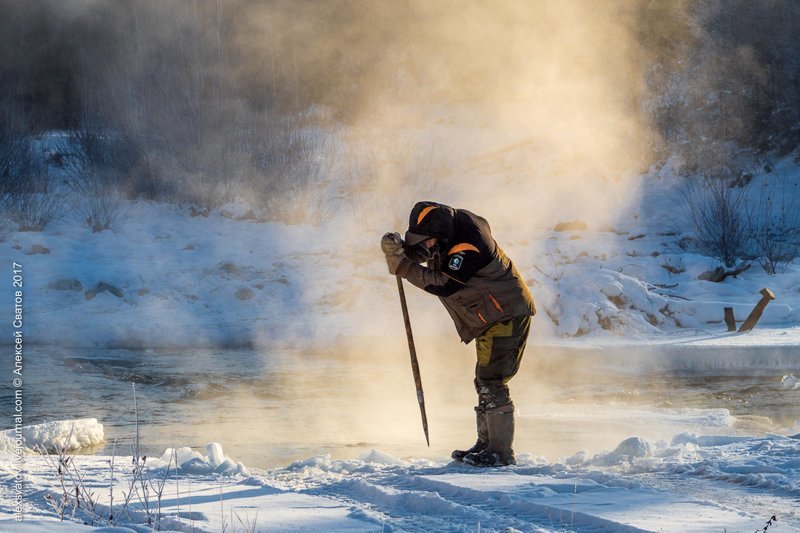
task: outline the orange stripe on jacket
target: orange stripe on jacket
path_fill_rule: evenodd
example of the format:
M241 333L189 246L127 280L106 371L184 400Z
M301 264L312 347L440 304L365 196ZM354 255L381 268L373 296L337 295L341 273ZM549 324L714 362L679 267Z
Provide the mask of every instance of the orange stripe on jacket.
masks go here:
M454 246L448 251L448 255L452 255L464 251L474 251L479 253L479 249L473 245L468 243L461 243Z
M488 294L496 309L501 312L505 312L503 308L493 295L489 292Z

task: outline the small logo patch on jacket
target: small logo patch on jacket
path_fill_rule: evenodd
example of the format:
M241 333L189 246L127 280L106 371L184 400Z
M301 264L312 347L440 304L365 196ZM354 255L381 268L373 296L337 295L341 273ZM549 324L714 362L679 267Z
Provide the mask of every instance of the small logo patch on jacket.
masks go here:
M449 262L448 267L452 270L458 270L461 268L463 261L463 257L460 253L452 256Z

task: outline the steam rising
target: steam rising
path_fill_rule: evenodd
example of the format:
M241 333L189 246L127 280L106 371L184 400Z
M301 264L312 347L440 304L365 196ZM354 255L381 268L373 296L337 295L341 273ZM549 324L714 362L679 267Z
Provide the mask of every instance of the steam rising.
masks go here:
M651 164L660 135L649 124L648 99L654 65L669 65L671 54L693 38L684 2L510 0L501 2L426 0L376 1L103 2L94 0L45 1L24 9L3 1L3 11L13 11L7 20L49 26L68 43L63 49L75 65L62 104L72 106L59 126L73 127L100 108L112 117L108 124L144 125L160 144L178 118L196 135L186 151L192 166L172 162L162 167L188 180L214 166L212 185L229 186L232 198L256 198L231 154L241 141L237 135L275 115L304 114L323 122L326 133L336 140L311 158L324 162L320 176L295 176L297 182L275 181L274 196L305 190L290 200L329 213L343 229L341 241L328 243L353 255L355 267L381 261L376 245L382 231L404 231L408 211L419 200L435 200L474 211L490 221L497 240L504 247L559 222L582 219L595 229L610 223L636 200L631 178ZM383 308L396 295L376 294L373 322L364 325L364 337L334 340L330 349L353 371L341 391L352 399L328 410L308 405L301 420L291 420L288 431L326 431L357 439L358 434L405 436L418 422L398 306ZM460 346L444 311L432 297L410 294L413 322L429 326L419 340L424 351L432 426L452 424L451 410L469 414L475 392L472 390L472 347ZM287 382L279 385L301 398L314 384ZM245 390L226 408L248 408L251 391ZM386 340L375 328L396 318L397 328ZM372 239L370 252L347 247L356 239ZM757 72L757 61L743 49L737 55L746 59L743 67ZM387 362L387 373L364 364L365 357ZM523 389L534 381L522 374L511 383ZM32 56L29 39L15 39ZM25 70L28 83L42 73ZM360 282L343 272L345 285ZM236 149L232 153L242 159L252 154ZM537 394L523 394L530 406ZM523 268L532 266L508 253ZM387 275L387 294L395 284Z
M240 44L248 57L274 58L281 42L303 43L290 49L297 82L303 90L318 91L351 126L350 151L345 166L359 160L359 186L368 186L372 201L381 206L373 216L387 212L379 197L391 196L391 205L403 204L406 211L417 199L430 198L479 211L499 226L554 224L562 216L607 221L624 203L625 180L645 165L650 134L637 104L644 89L633 25L639 4L624 2L437 2L396 2L300 4L295 2L263 4L247 14L251 30ZM259 67L238 73L246 79L257 79L267 74ZM364 168L362 156L366 145L380 152ZM406 218L392 208L394 222Z

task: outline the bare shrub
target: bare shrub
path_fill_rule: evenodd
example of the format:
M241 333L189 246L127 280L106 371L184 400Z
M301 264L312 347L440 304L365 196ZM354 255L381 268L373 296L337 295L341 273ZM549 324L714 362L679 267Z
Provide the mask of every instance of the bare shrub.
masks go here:
M0 215L0 242L4 241L14 232L15 226L11 220L4 215Z
M18 225L20 231L39 231L62 214L62 199L58 196L46 174L46 166L34 150L29 138L22 133L12 129L0 129L0 201L2 209L9 219Z
M800 205L798 205L798 190L796 182L789 188L773 181L765 184L761 190L756 209L752 216L753 224L752 238L756 253L759 257L759 262L764 270L770 275L785 272L793 261L798 255L798 233L800 233Z
M72 208L72 215L80 223L86 223L95 233L109 228L125 215L125 191L130 179L130 173L135 172L138 160L138 152L129 140L112 133L102 133L86 130L80 130L72 135L72 145L75 151L67 168L68 181L71 191L68 202Z
M131 467L115 471L117 439L113 440L112 455L109 461L108 504L101 504L99 495L93 490L98 487L95 482L88 480L84 470L75 462L76 455L68 453L74 429L73 424L66 439L57 445L54 453L40 445L34 445L34 449L44 460L46 467L56 478L60 495L45 494L44 499L62 522L66 520L74 521L79 519L87 524L95 526L115 526L120 524L131 525L138 530L137 524L147 525L147 530L159 531L166 527L172 531L175 522L163 514L163 502L168 479L171 474L177 478L177 452L173 447L166 465L151 470L147 464L147 457L142 455L138 407L135 386L132 382L135 422L135 433L131 438ZM115 504L115 488L119 481L122 486L122 501Z
M109 229L119 221L125 214L126 202L112 185L93 175L84 182L83 192L75 192L69 198L69 203L72 208L72 214L80 223L84 223L95 233Z
M75 464L75 455L67 454L67 448L72 439L74 424L65 441L56 447L56 455L50 455L40 444L34 447L35 451L44 458L46 464L52 472L56 474L61 492L59 498L54 498L48 494L45 499L52 509L58 514L63 523L69 511L69 519L74 520L77 512L82 509L91 526L104 521L99 512L99 497L86 482L84 472Z
M245 190L253 194L253 200L268 211L267 218L292 223L301 222L320 223L335 211L336 207L330 200L330 174L339 149L336 139L331 133L300 117L264 116L262 123L252 131L252 164Z
M41 167L38 163L29 140L23 133L0 127L0 194L9 194L18 189L22 180L41 171Z
M20 231L41 231L49 224L63 216L64 210L64 200L63 195L59 193L47 177L30 178L22 183L6 196L6 209L9 216L18 226Z
M157 135L147 134L142 136L148 159L148 168L156 174L156 196L171 201L188 201L206 208L213 208L233 199L246 178L252 158L252 132L242 116L244 112L235 105L218 100L206 101L197 97L196 105L181 104L165 101L160 113L170 119L159 123Z
M695 234L697 251L719 259L728 267L732 267L736 261L745 251L751 229L748 214L746 189L742 187L733 187L734 181L739 178L738 174L725 167L720 167L715 171L711 171L700 179L687 181L680 195L682 202L681 207L686 220Z

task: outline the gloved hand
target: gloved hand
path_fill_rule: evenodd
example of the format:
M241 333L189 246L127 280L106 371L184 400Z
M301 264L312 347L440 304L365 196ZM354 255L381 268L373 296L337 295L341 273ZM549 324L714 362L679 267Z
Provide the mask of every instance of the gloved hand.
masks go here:
M399 233L393 233L389 232L384 235L381 240L381 248L385 255L397 255L403 253L404 242Z
M381 240L381 247L386 257L387 264L390 274L395 275L402 275L408 269L403 267L403 262L409 262L404 253L404 242L398 233L386 233Z

